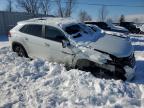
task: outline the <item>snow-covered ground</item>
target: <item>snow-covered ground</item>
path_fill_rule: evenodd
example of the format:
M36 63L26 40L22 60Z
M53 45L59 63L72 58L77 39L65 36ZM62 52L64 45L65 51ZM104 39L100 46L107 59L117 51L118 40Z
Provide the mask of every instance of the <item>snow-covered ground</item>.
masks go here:
M1 46L0 53L0 107L9 108L50 108L144 108L144 43L144 36L140 35L131 35L132 43L135 49L135 54L137 62L137 68L136 75L135 79L131 82L125 82L118 80L111 80L99 79L94 77L89 73L74 69L67 71L64 66L56 63L51 63L45 60L40 59L36 59L31 61L29 59L23 58L18 57L16 53L12 52L8 47L7 40L3 35L3 38L0 37L0 48Z

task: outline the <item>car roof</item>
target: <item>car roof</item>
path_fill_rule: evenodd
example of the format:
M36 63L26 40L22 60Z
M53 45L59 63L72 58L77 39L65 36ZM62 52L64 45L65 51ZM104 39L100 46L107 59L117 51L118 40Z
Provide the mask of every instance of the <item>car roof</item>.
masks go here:
M77 21L71 18L65 18L51 17L44 17L40 18L35 18L23 21L18 22L18 24L42 24L56 26L61 26L70 24L77 23Z

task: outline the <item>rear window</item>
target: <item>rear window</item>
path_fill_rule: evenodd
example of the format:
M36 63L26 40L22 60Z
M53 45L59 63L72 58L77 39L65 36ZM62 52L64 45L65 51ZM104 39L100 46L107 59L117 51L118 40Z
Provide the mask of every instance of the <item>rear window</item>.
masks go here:
M20 30L23 34L24 33L36 36L41 37L42 37L42 25L27 25L23 26Z

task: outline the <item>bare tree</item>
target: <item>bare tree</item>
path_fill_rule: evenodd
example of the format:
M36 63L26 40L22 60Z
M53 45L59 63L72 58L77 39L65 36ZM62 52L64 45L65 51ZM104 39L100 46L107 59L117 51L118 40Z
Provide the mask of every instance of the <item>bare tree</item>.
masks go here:
M39 0L17 0L17 4L27 12L29 13L36 14L38 13L39 9Z
M107 21L107 24L111 25L113 22L112 18L108 17L110 18L107 18L106 23Z
M107 17L108 13L106 6L103 5L100 9L99 12L99 20L101 21L105 21Z
M70 17L72 13L72 11L75 5L76 0L67 0L66 3L66 8L65 17Z
M121 15L119 21L120 23L125 22L125 16L123 15Z
M56 3L58 7L58 16L63 17L64 17L64 10L62 6L62 2L61 4L62 1L60 0L56 0Z
M63 17L70 17L72 13L73 9L75 5L75 1L77 0L66 0L64 1L60 0L56 0L56 4L58 8L58 16ZM66 3L64 7L64 4L62 7L62 2Z
M50 0L41 0L40 5L40 7L43 14L44 12L44 15L48 15L50 10Z
M135 23L139 23L139 18L134 18L133 21Z
M85 11L83 11L81 10L79 14L79 20L83 22L84 21L91 21L92 19L90 15L87 15L89 14Z
M7 0L8 5L7 6L6 10L10 12L12 12L12 0Z

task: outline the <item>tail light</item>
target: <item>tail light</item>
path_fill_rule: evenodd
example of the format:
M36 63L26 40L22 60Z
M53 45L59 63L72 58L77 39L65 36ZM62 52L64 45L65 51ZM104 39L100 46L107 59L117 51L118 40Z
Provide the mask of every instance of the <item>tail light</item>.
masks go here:
M8 37L11 37L11 33L9 31L8 33Z

